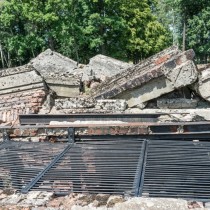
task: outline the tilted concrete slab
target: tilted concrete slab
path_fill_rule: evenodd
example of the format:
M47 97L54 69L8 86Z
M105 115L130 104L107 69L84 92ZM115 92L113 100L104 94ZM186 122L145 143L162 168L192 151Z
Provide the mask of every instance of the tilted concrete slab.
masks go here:
M66 57L56 52L52 51L49 49L39 55L30 62L31 65L37 70L44 79L46 83L49 87L51 89L55 92L57 96L66 97L75 97L79 95L80 91L80 80L79 76L75 75L74 75L77 68L77 62Z
M31 65L26 65L15 68L11 68L0 71L0 122L16 122L18 119L18 115L21 114L38 113L40 108L46 97L48 91L42 77L41 77Z
M128 69L121 74L112 77L107 83L103 83L98 87L92 91L92 97L97 99L106 98L111 98L126 99L129 107L136 107L144 108L146 102L150 100L158 97L164 94L171 92L176 89L189 85L193 83L197 80L198 75L196 66L193 62L194 54L194 50L189 50L185 52L181 53L176 47L172 47L161 52L139 64L133 67Z
M96 78L101 80L102 81L106 80L105 79L113 76L124 71L126 69L133 66L133 64L130 64L113 58L103 55L99 54L90 59L90 60L89 64L85 67L84 72L88 71L92 71L92 75Z
M31 60L30 64L44 77L50 75L48 74L54 73L61 72L59 73L70 72L68 73L75 71L73 70L77 68L77 62L66 57L60 54L49 49L47 49L47 50L38 55L37 57L32 60Z
M202 71L201 71L199 75L199 79L198 83L196 83L194 87L196 91L201 97L207 101L209 101L210 103L210 68L207 69Z
M49 74L46 78L45 76L45 81L49 87L49 88L55 92L57 96L66 97L78 97L80 93L80 77L65 73L57 73L55 74Z

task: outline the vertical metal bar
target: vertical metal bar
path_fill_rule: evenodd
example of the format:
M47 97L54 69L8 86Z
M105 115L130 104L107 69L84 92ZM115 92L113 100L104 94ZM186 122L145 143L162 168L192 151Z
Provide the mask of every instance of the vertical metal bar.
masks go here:
M49 164L38 174L37 175L33 180L32 178L32 181L25 186L21 191L21 193L28 193L29 190L44 176L46 172L48 172L52 166L54 166L65 154L73 145L74 144L68 144L66 148L65 146L65 149L52 160L50 164Z
M144 140L142 145L141 152L140 154L138 163L137 168L139 169L136 175L136 178L135 179L137 180L135 188L135 196L139 196L139 188L141 184L142 180L141 181L142 175L143 167L145 156L145 152L147 144L147 140Z
M144 152L143 161L141 173L140 182L138 194L137 196L140 197L142 196L143 189L144 183L145 170L147 161L147 157L148 145L149 141L147 140L145 140L145 148Z
M3 141L6 142L10 141L10 139L8 134L5 130L3 133Z
M75 141L75 129L73 128L68 128L68 139L69 143L74 143Z

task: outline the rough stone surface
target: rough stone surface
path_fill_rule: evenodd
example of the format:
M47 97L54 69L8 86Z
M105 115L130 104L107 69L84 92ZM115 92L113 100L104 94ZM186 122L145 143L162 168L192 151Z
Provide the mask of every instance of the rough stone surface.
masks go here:
M31 61L31 65L44 77L46 77L51 73L56 73L58 72L63 73L67 72L72 73L77 67L77 62L74 61L60 54L49 49L45 51Z
M206 64L199 64L197 65L198 71L202 71L207 69L210 68L210 63Z
M179 109L196 108L198 103L198 101L197 100L181 98L176 98L178 99L157 99L157 107L161 109Z
M108 96L106 95L109 95L109 97L114 97L120 93L124 90L130 88L128 89L136 88L134 87L139 86L139 80L138 78L136 82L131 82L132 77L139 76L139 75L141 71L141 75L145 74L145 77L146 77L149 68L149 70L154 67L161 64L168 60L173 56L179 54L180 52L177 47L172 47L170 48L165 50L145 60L138 64L133 67L129 68L122 72L110 78L104 82L92 91L92 95L95 97L102 97L107 98ZM112 89L116 89L116 85L118 86L125 85L122 88L115 91L112 91ZM107 93L105 96L106 91L110 91L113 93L110 95ZM146 82L147 78L146 78L142 78L142 82ZM151 73L149 73L151 78L152 77ZM133 87L129 88L129 86L132 86L133 83Z
M156 198L131 198L124 202L120 201L120 202L115 204L113 207L109 207L108 209L113 210L126 210L130 209L135 210L155 210L159 209L164 210L188 210L188 208L187 201L183 200L174 199ZM91 204L84 206L74 205L72 208L72 210L107 210L107 206L98 207L94 207L92 203Z
M119 99L97 100L89 98L70 98L68 99L56 99L55 101L55 105L52 110L53 113L89 113L93 112L98 113L103 113L120 112L125 110L127 106L126 101L124 100Z
M19 71L18 70L16 74L12 73L17 69L9 69L12 71L11 74L12 75L6 75L1 72L3 76L0 77L0 95L6 94L8 93L17 92L25 90L32 89L40 87L44 87L43 80L36 72L33 67L25 66L23 66L19 69L23 69L23 72ZM10 71L6 70L4 70L8 72Z
M196 83L195 88L197 92L201 97L210 102L210 68L207 69L202 71L199 76L199 80L197 84Z
M8 195L1 193L1 195L5 195L6 196L1 196L0 201L0 206L12 206L14 205L19 207L30 207L35 206L33 207L41 206L45 206L49 200L50 201L52 199L53 193L49 192L40 192L38 191L34 192L32 191L27 194L20 194L20 193Z
M113 76L107 83L103 83L94 89L92 96L97 99L104 98L116 98L127 99L129 107L136 107L134 106L144 107L144 103L150 100L158 97L162 95L191 84L197 80L197 70L192 60L194 56L194 52L191 50L181 53L175 48L170 48L146 60L146 61L126 70L126 71L119 75Z
M164 94L169 93L175 90L194 83L197 79L197 72L196 67L192 60L187 60L191 55L193 58L193 51L189 51L182 54L174 57L170 60L161 66L150 71L151 72L156 72L160 77L155 77L158 75L148 76L142 75L142 78L150 79L145 83L139 83L140 87L138 87L132 90L128 89L115 97L118 98L126 99L129 107L135 107L143 108L145 107L145 103L155 98L157 98ZM162 72L163 74L159 73Z
M95 107L96 103L97 102L93 99L86 100L88 99L85 98L70 98L68 99L55 99L55 107L57 110L68 109L76 109L87 108L91 108Z
M134 65L128 63L117 60L107 56L101 55L96 55L95 57L91 58L89 64L84 68L84 72L88 73L90 75L88 76L93 76L96 78L102 80L100 81L105 81L106 79L119 73L132 66ZM83 80L87 80L87 77L83 77Z
M196 201L186 201L181 199L161 198L137 198L125 197L117 195L98 194L94 195L86 194L79 194L73 193L64 197L54 197L52 193L48 192L31 191L27 194L14 193L10 195L6 194L1 189L0 194L0 210L50 210L125 210L159 210L186 210L190 209L199 210L209 210L209 202L205 203Z
M75 97L79 95L80 91L80 78L78 75L74 75L77 68L77 62L74 61L56 52L52 51L48 49L32 60L30 63L40 74L42 76L49 87L52 90L58 95L56 96L67 97Z
M43 79L30 64L16 68L12 68L4 70L0 72L0 120L5 123L14 123L18 121L18 115L21 114L38 113L46 97L48 91L44 83Z
M127 106L127 104L125 100L119 99L118 100L116 99L112 100L97 100L96 103L96 109L107 110L114 111L112 112L119 111L125 111L125 110Z

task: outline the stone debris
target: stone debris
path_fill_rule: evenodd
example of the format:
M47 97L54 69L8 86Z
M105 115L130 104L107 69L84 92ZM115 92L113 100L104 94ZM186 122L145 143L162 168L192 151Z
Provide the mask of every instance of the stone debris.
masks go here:
M43 77L48 77L49 74L58 73L67 73L65 72L72 73L77 67L77 62L70 59L60 54L49 49L45 51L32 60L30 63Z
M92 97L99 99L104 99L115 98L126 99L129 107L138 107L143 108L145 107L145 103L164 94L169 93L175 90L194 83L197 79L198 75L197 69L195 65L192 60L194 56L193 50L189 50L181 54L178 49L174 48L170 48L157 55L147 59L146 61L128 69L122 74L113 76L108 83L103 83L97 87L92 91Z
M193 50L181 52L177 47L173 46L135 65L124 62L102 55L98 55L90 59L89 65L80 64L58 53L48 49L32 60L29 64L15 68L11 68L0 71L0 123L3 125L9 125L18 124L18 114L60 114L83 113L122 113L131 112L135 113L135 110L150 108L150 110L157 109L187 109L210 108L210 94L210 72L209 65L196 66L193 61L194 55ZM182 118L188 121L200 120L199 115L195 115ZM179 116L175 115L163 120L179 120ZM203 118L209 119L209 114Z
M198 83L196 83L194 87L197 93L204 99L210 102L210 68L207 69L202 71L201 72L199 75L199 79Z
M198 71L202 71L207 69L210 68L210 63L206 64L199 64L197 65Z
M18 115L21 114L38 113L46 97L48 91L47 91L46 87L42 78L36 71L33 67L29 65L25 65L20 67L3 70L0 73L0 113L0 119L3 123L14 122L18 121Z
M53 110L52 109L51 113L90 113L109 113L114 111L115 113L119 113L125 111L127 107L127 104L125 100L118 99L104 100L98 100L85 98L79 97L81 98L73 98L59 99L55 99L55 104Z
M133 66L133 64L131 64L114 59L100 54L101 55L96 55L95 57L91 58L89 64L85 66L84 71L86 74L87 72L89 73L85 75L93 76L95 79L99 79L100 81L104 81L110 77L122 72L128 68ZM83 81L87 80L88 77L84 75L83 77Z
M124 197L119 195L97 194L93 195L87 194L79 194L73 193L64 197L55 197L52 193L46 192L32 191L27 194L22 194L18 193L9 195L7 195L2 191L0 191L0 210L15 210L19 209L26 210L129 210L127 209L136 210L155 210L159 209L164 210L186 210L190 209L199 210L206 210L210 209L208 201L207 203L192 201L188 201L180 199L162 198L138 198Z
M94 108L96 104L96 101L93 99L88 100L85 98L68 98L66 99L55 99L55 107L57 110L68 109L73 109L90 108Z
M37 192L32 191L27 194L13 193L15 194L8 195L4 194L3 190L0 195L0 206L12 206L14 205L20 208L21 207L33 207L44 206L52 199L53 195L53 193L49 192L43 192L35 191Z
M177 98L179 99L157 99L157 107L161 109L187 109L196 108L198 104L198 101L197 100L181 98Z
M74 72L77 68L77 62L74 61L56 52L52 51L48 49L32 60L30 63L42 77L51 90L52 90L58 95L56 96L67 97L75 97L79 95L80 93L80 80L79 76L74 75Z

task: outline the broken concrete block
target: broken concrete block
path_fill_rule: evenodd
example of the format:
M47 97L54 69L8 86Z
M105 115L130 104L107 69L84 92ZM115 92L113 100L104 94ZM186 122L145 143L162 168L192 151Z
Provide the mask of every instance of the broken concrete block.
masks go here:
M53 112L57 114L60 113L111 113L120 112L124 111L127 107L127 104L125 100L118 99L98 100L91 99L87 98L69 98L67 99L55 99L55 104L52 111Z
M30 65L21 66L16 68L11 68L3 70L0 73L0 119L4 122L9 122L18 123L18 115L21 114L37 113L41 107L43 102L44 101L48 91L41 76L37 74L36 70Z
M117 85L122 85L128 83L127 87L131 82L132 77L144 74L145 73L153 67L154 67L163 63L168 60L173 56L179 54L180 52L177 47L174 46L159 53L143 61L138 64L123 71L116 75L111 77L104 82L99 86L96 88L92 90L92 96L102 98L109 98L113 97L123 91L124 90L120 91L115 90L112 94L113 95L108 96L108 92L105 96L105 92L103 95L103 92L110 91Z
M79 95L80 91L80 79L78 75L76 76L74 75L75 71L77 68L77 62L74 61L56 52L52 51L48 49L32 60L30 63L40 74L42 76L49 87L49 88L55 92L57 96L66 97L75 97Z
M97 100L96 103L96 109L109 110L114 112L123 111L127 108L127 104L125 100L118 99L112 100L108 99L110 100Z
M197 100L181 98L178 98L174 99L157 99L157 107L161 109L181 109L196 108L198 103L198 101Z
M194 85L196 86L194 86L197 93L204 99L210 102L210 68L207 69L202 71L199 76L199 80L197 84Z
M91 71L94 76L102 81L103 81L107 78L115 75L122 72L123 71L128 68L133 66L133 64L131 64L106 56L99 54L90 59L90 61L88 65L86 66L86 70L87 70Z
M210 63L206 64L197 64L198 71L200 72L209 68L210 68Z
M0 95L1 95L13 92L17 92L25 90L37 88L42 87L44 87L44 85L42 77L39 75L37 73L33 67L31 66L26 66L28 65L20 67L19 68L16 74L15 71L18 69L16 68L12 68L4 70L1 73L2 76L0 78Z
M196 67L192 60L194 56L194 50L189 50L181 54L176 48L170 48L160 53L153 57L146 60L145 62L128 69L120 75L111 78L108 82L108 84L104 83L100 85L92 92L92 96L97 99L110 98L126 99L129 107L137 107L142 108L145 106L145 102L158 97L162 95L191 84L197 80L197 75L198 75Z
M53 74L49 74L49 75L45 77L45 81L49 87L49 88L55 92L57 96L64 97L75 97L79 96L80 92L80 78L79 78L76 76L70 74L70 75L66 73L55 73Z
M83 109L87 108L91 108L95 107L96 103L96 101L92 99L93 100L88 100L85 98L69 98L67 99L55 99L55 107L57 110L66 109L79 109L83 108Z
M45 78L46 77L51 73L55 73L59 72L62 73L67 72L72 73L77 67L77 62L70 59L60 54L49 49L47 49L47 50L38 55L37 57L32 60L31 60L30 64Z

